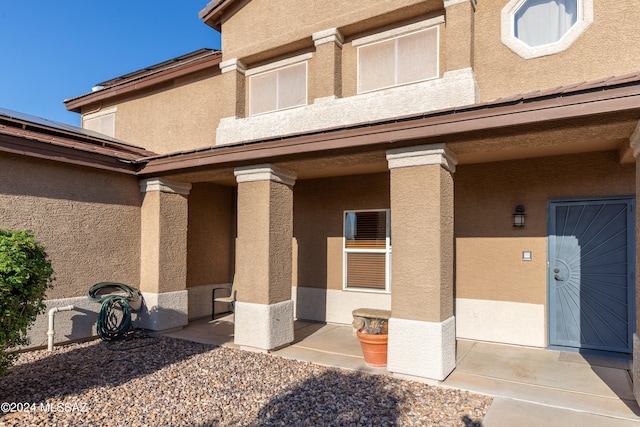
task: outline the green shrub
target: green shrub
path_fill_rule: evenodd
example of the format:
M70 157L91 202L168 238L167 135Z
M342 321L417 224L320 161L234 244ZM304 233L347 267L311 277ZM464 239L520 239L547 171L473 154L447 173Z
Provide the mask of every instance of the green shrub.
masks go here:
M13 363L17 355L15 347L28 344L27 329L45 309L44 299L47 289L51 287L53 270L44 248L36 241L32 231L9 231L0 229L0 375L4 374Z

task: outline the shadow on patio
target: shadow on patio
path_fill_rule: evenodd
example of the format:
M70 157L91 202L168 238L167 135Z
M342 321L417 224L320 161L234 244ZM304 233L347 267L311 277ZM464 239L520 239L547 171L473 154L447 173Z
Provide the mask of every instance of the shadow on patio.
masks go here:
M446 380L438 383L443 386L510 399L623 419L637 421L640 410L633 397L629 361L601 356L594 358L575 353L462 340L457 341L457 368ZM371 368L364 363L359 343L351 326L295 321L295 340L291 345L271 353L279 356L316 363L322 365L376 374L393 375L383 368ZM232 315L211 321L207 319L194 321L182 330L167 334L174 337L238 348L233 342L233 330Z

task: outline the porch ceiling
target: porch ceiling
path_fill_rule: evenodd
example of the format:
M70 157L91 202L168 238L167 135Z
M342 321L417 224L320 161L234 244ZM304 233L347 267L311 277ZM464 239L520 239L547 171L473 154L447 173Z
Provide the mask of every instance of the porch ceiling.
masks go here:
M295 172L298 179L310 179L339 176L344 176L377 173L388 171L385 150L376 150L378 151L337 155L327 155L318 157L279 162L274 162L278 166ZM209 182L221 185L234 186L236 182L232 168L209 169L192 172L169 175L167 177L175 180L192 183Z
M622 162L624 152L630 148L629 139L639 122L636 118L630 119L603 117L597 120L577 120L573 123L552 125L543 127L533 125L528 127L521 127L515 133L506 129L476 134L470 139L461 138L457 141L449 141L450 148L458 157L459 164L470 164L580 153L603 151L620 151L619 157Z

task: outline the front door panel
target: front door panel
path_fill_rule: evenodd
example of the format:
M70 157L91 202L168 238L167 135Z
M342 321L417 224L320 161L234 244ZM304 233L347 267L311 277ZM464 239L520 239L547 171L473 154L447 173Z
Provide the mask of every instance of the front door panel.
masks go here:
M549 203L549 297L550 345L621 352L631 352L635 310L633 292L635 285L634 272L635 236L634 228L635 218L633 197L595 200L553 201Z

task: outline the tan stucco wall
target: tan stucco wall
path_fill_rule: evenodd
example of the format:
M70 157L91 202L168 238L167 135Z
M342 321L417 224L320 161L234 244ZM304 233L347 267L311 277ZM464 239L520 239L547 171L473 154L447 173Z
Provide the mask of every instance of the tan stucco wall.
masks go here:
M292 271L292 263L293 189L285 184L265 180L239 183L237 197L237 230L235 282L239 301L260 304L273 304L291 299Z
M141 210L141 266L140 289L145 292L158 293L180 291L186 289L187 253L187 235L188 211L187 196L175 193L167 193L159 191L149 191L143 194Z
M392 248L392 313L394 318L399 318L431 322L441 322L453 316L453 214L454 182L450 172L437 164L435 165L395 168L391 170Z
M557 54L526 60L520 57L501 42L500 30L501 22L501 11L509 0L484 0L478 2L475 20L474 68L480 89L481 101L486 101L509 95L582 82L615 75L621 75L637 71L640 54L640 34L637 30L637 24L640 19L640 7L633 1L594 0L594 23L566 50Z
M296 183L294 191L294 238L297 245L297 254L294 250L294 284L299 286L340 290L343 286L343 214L345 210L389 209L389 177L388 173L353 176L305 180L301 180Z
M223 81L217 69L204 71L183 78L177 79L169 85L151 90L123 99L115 99L109 103L109 107L116 105L117 109L115 114L116 138L160 154L213 146L215 142L215 132L220 118L234 114L229 114L236 105L225 107L225 102L221 101L231 97L233 88L229 86L223 86ZM83 109L83 113L95 111L95 106L89 106Z
M220 90L216 102L217 114L218 118L231 117L247 117L249 105L246 101L248 98L248 79L241 73L235 70L220 75L217 80Z
M194 286L212 284L230 283L232 279L232 265L234 250L233 244L235 237L233 233L235 226L235 187L226 187L213 184L202 183L193 185L188 199L189 209L187 255L187 286Z
M547 199L635 194L635 165L618 165L616 152L606 152L470 165L459 165L455 174L456 294L456 298L462 298L546 304L547 220ZM520 204L526 207L525 227L521 229L512 227L514 207ZM532 251L532 262L522 261L522 251Z
M322 97L335 96L340 97L342 93L342 50L334 41L317 46L316 50L310 62L309 77L309 99L324 98Z
M312 46L311 34L331 28L347 28L347 32L360 32L410 18L420 14L424 14L444 8L442 0L381 0L373 2L365 0L359 0L348 2L304 2L289 0L274 2L267 0L252 0L222 24L223 44L223 59L244 58L304 40L307 46ZM295 44L299 50L301 44Z
M343 46L342 51L342 95L345 97L357 95L357 63L358 57L357 52L357 48L353 47L351 43L348 43Z
M473 56L474 18L475 13L471 1L455 4L446 9L446 25L440 25L441 71L450 71L474 66L473 65Z
M0 154L0 229L30 229L44 246L52 262L56 278L53 289L47 292L47 299L55 299L85 296L90 286L101 281L121 282L135 287L139 286L140 232L140 193L137 178L113 173L8 155Z

